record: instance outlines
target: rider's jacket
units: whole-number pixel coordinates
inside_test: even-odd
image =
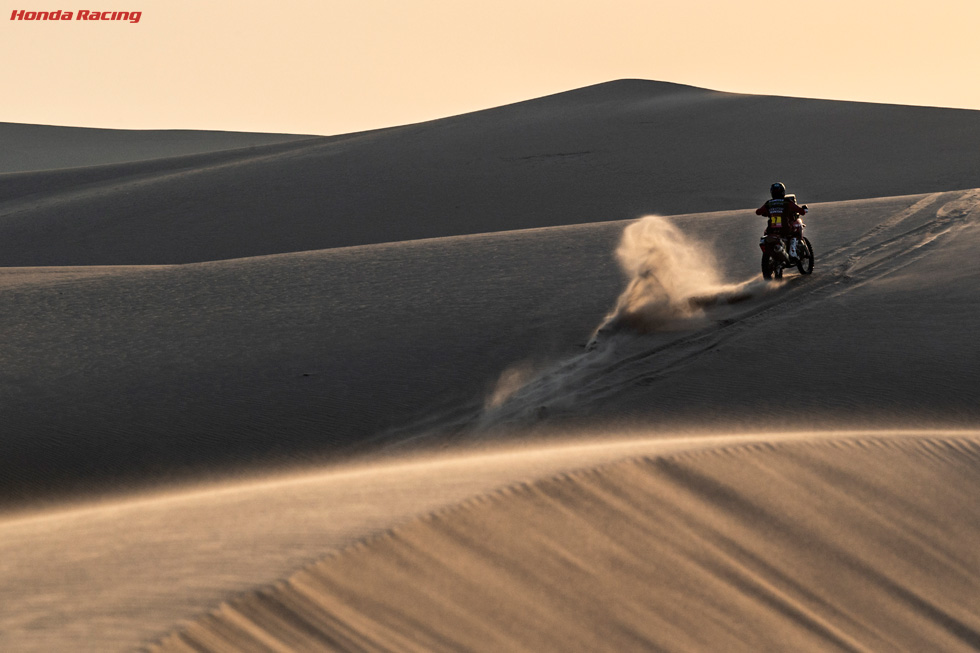
[[[806,210],[790,198],[784,199],[770,199],[763,206],[756,210],[757,215],[769,217],[766,233],[781,235],[786,235],[792,232],[796,216],[805,215]]]

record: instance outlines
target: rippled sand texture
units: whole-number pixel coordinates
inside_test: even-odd
[[[297,573],[273,587],[238,598],[164,643],[165,651],[364,650],[444,651],[805,650],[975,650],[980,644],[980,550],[975,546],[980,536],[980,441],[973,439],[878,439],[748,446],[626,461],[511,487],[434,514],[347,549]]]

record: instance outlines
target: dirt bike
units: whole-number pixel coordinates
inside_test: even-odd
[[[797,255],[796,259],[790,258],[788,250],[788,238],[770,234],[766,234],[759,243],[763,253],[761,265],[762,273],[765,279],[781,279],[784,269],[795,265],[801,275],[808,275],[812,273],[814,264],[814,257],[812,245],[808,239],[802,235],[805,224],[798,222],[799,228],[798,232]]]

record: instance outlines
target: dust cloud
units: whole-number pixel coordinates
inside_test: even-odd
[[[614,254],[626,278],[626,285],[613,308],[594,332],[586,347],[586,353],[534,369],[527,363],[513,365],[504,371],[485,401],[475,429],[482,430],[506,424],[535,422],[552,413],[576,407],[580,409],[589,402],[583,386],[602,377],[615,366],[621,355],[618,345],[627,345],[623,352],[631,348],[637,337],[655,332],[682,331],[704,327],[704,312],[711,307],[732,304],[751,299],[780,286],[782,282],[767,282],[760,277],[737,283],[724,283],[717,263],[708,247],[686,234],[669,220],[659,216],[648,216],[627,225]]]
[[[596,331],[596,335],[626,328],[641,333],[687,327],[686,321],[702,315],[704,309],[712,305],[729,304],[750,299],[780,285],[766,282],[760,278],[733,284],[722,282],[717,263],[710,250],[699,241],[688,237],[675,225],[663,217],[650,215],[630,224],[624,231],[615,255],[628,281],[614,308]]]
[[[535,376],[536,370],[530,362],[523,362],[510,367],[501,374],[493,390],[486,400],[484,406],[486,410],[495,408],[505,402],[517,391],[525,385]]]

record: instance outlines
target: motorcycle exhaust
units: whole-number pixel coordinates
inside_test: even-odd
[[[774,254],[784,263],[789,263],[789,257],[787,252],[784,246],[781,243],[776,245],[773,249]]]

